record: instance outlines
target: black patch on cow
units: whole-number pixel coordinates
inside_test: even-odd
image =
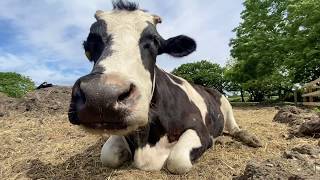
[[[134,11],[139,9],[139,5],[137,3],[131,2],[124,0],[117,0],[112,2],[113,6],[113,10],[119,10]]]
[[[103,20],[98,20],[97,22],[93,23],[90,29],[90,32],[88,36],[86,41],[83,42],[83,46],[86,52],[89,52],[91,56],[89,60],[95,62],[93,63],[97,63],[99,59],[103,59],[112,54],[111,47],[112,41],[112,37],[111,35],[107,33],[107,25],[105,21]]]
[[[140,128],[136,131],[125,137],[129,145],[130,150],[134,153],[137,148],[142,148],[146,146],[147,144],[151,146],[151,147],[155,145],[160,139],[162,137],[166,134],[166,131],[162,125],[160,121],[156,115],[152,110],[150,110],[149,115],[149,123],[145,126]]]
[[[98,34],[90,33],[87,38],[87,40],[83,42],[83,46],[85,50],[85,52],[89,52],[90,54],[89,61],[97,62],[96,61],[98,60],[102,53],[104,49],[105,45],[100,35]]]
[[[192,149],[190,153],[190,158],[191,162],[193,162],[197,160],[206,150],[212,147],[213,143],[211,138],[207,139],[207,138],[203,139],[200,139],[202,144],[202,146],[198,148]],[[204,143],[206,144],[203,144]]]
[[[148,142],[148,139],[150,128],[149,124],[145,125],[147,126],[142,127],[126,136],[125,139],[126,137],[127,142],[132,153],[134,154],[134,153],[137,148],[141,148],[145,146]]]
[[[222,112],[220,108],[221,106],[221,100],[222,94],[218,91],[214,89],[201,86],[197,85],[194,85],[194,87],[197,91],[203,98],[204,99],[208,109],[208,113],[206,115],[206,120],[205,118],[206,125],[212,137],[215,138],[221,135],[223,131],[224,125],[224,117]]]
[[[145,69],[150,72],[151,78],[152,83],[154,79],[154,70],[157,56],[159,47],[161,46],[161,42],[163,42],[164,41],[160,35],[158,33],[155,26],[149,22],[147,22],[148,26],[144,29],[140,36],[139,42],[140,54],[142,61],[143,64]]]
[[[155,114],[151,108],[149,115],[150,120],[149,123],[149,128],[150,126],[149,132],[148,143],[152,146],[154,146],[158,141],[159,143],[160,138],[164,136],[166,133],[166,132],[158,117],[156,116],[156,112]]]
[[[108,40],[107,27],[107,23],[103,20],[98,20],[92,24],[90,28],[90,33],[97,34],[98,34],[102,37],[105,42],[107,38]]]
[[[161,45],[161,48],[158,54],[166,53],[172,56],[177,57],[183,57],[188,55],[195,51],[197,46],[195,40],[187,36],[183,35],[180,35],[175,37],[167,39],[162,47]]]

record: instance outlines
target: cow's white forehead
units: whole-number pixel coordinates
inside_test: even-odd
[[[148,24],[149,23],[156,25],[155,20],[155,16],[148,13],[140,10],[130,11],[119,10],[115,10],[113,11],[108,12],[98,11],[95,15],[98,21],[99,20],[104,20],[107,24],[108,28],[108,32],[109,30],[111,31],[115,29],[119,30],[119,29],[123,30],[130,29],[131,33],[135,33],[131,31],[142,32]]]

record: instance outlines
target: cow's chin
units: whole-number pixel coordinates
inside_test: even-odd
[[[127,135],[133,132],[146,125],[148,121],[148,116],[138,116],[132,117],[132,116],[127,118],[124,122],[127,122],[125,123],[98,123],[86,124],[82,124],[81,123],[80,128],[87,132],[91,134],[102,135],[102,134],[117,135]]]
[[[93,128],[83,125],[81,125],[80,128],[87,132],[91,134],[100,135],[106,134],[113,135],[125,135],[129,134],[134,131],[138,129],[140,127],[136,126],[129,126],[123,129],[107,129],[97,128]]]

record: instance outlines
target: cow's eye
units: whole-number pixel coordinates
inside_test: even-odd
[[[85,50],[85,53],[89,61],[93,61],[96,62],[98,60],[102,53],[105,46],[105,44],[102,39],[100,35],[96,34],[90,33],[87,39],[87,41],[84,41],[83,46]]]
[[[145,43],[143,46],[144,49],[149,49],[151,46],[151,44],[149,43]]]

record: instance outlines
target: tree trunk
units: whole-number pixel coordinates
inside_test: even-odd
[[[244,93],[242,88],[240,89],[241,97],[241,101],[244,102],[245,102],[244,97]]]
[[[278,92],[279,101],[283,101],[283,97],[281,91],[281,89],[279,89]]]

